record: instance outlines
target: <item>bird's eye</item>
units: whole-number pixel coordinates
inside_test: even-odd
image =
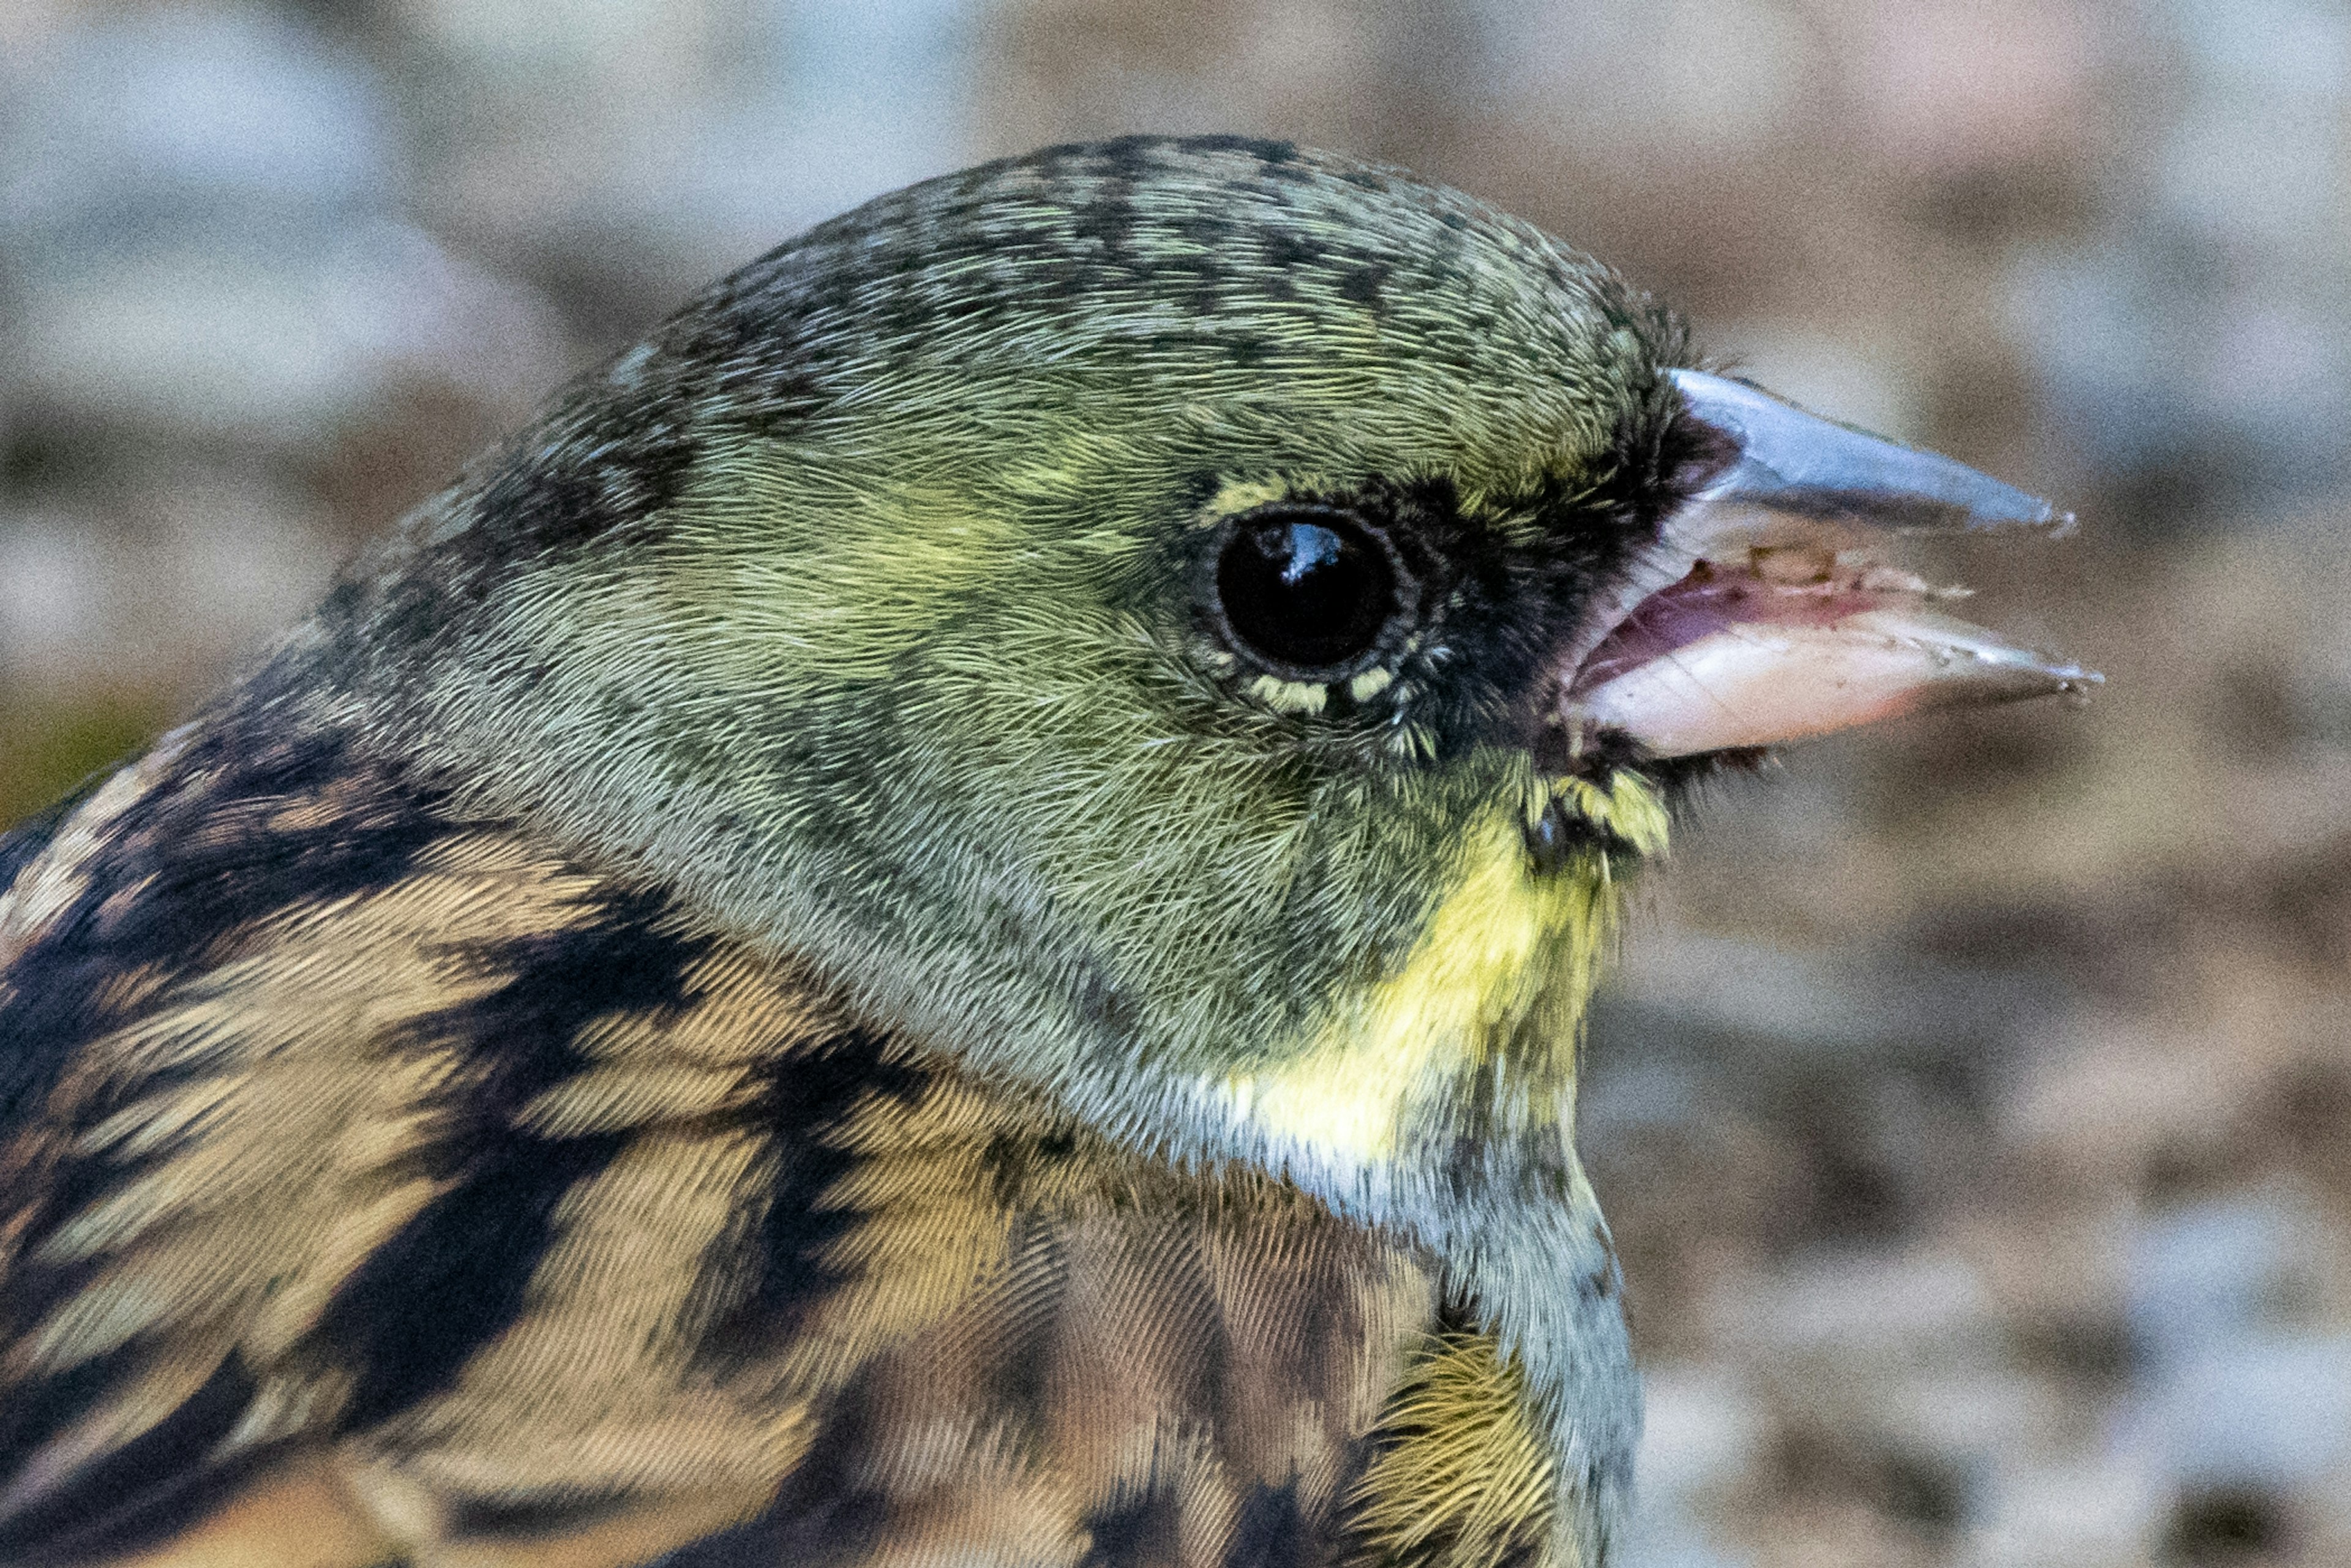
[[[1326,678],[1343,673],[1375,646],[1399,607],[1398,570],[1385,542],[1351,514],[1325,506],[1279,503],[1243,514],[1232,522],[1217,561],[1214,586],[1224,621],[1236,641],[1266,663],[1294,675]]]

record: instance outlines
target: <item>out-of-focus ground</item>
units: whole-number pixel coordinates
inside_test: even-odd
[[[1444,0],[1370,7],[1328,0],[409,1],[151,5],[12,0],[0,8],[0,821],[30,809],[182,711],[316,594],[340,560],[569,373],[634,335],[700,283],[820,217],[906,180],[1050,141],[1142,129],[1277,133],[1388,157],[1474,191],[1585,245],[1687,308],[1715,349],[1823,410],[1957,454],[2079,508],[2078,541],[1952,552],[1941,564],[1985,590],[1986,616],[2104,667],[2113,683],[2095,703],[1925,719],[1794,753],[1773,778],[1729,785],[1652,895],[1590,1045],[1585,1147],[1615,1223],[1653,1392],[1636,1567],[2351,1563],[2351,13],[2340,0]]]

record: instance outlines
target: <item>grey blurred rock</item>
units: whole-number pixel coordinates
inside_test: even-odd
[[[14,306],[0,365],[0,401],[53,423],[79,421],[133,427],[167,441],[236,444],[277,451],[315,449],[403,385],[439,384],[512,411],[528,405],[564,368],[567,348],[552,311],[532,289],[460,259],[398,215],[409,158],[381,78],[354,57],[286,17],[259,7],[195,7],[146,13],[72,33],[13,69],[16,121],[38,132],[0,138],[0,250]]]

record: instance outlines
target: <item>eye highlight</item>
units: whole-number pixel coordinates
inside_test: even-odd
[[[1239,647],[1278,671],[1296,678],[1329,680],[1353,674],[1377,646],[1402,607],[1404,574],[1385,538],[1350,511],[1321,504],[1280,502],[1254,508],[1229,520],[1214,577],[1215,596],[1224,626]]]

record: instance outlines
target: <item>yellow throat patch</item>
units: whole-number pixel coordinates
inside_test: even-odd
[[[1514,1083],[1496,1083],[1497,1094],[1560,1092],[1573,1087],[1573,1042],[1616,929],[1623,894],[1605,853],[1594,847],[1558,872],[1541,873],[1530,865],[1522,829],[1557,794],[1586,820],[1651,859],[1664,854],[1668,838],[1668,816],[1654,787],[1635,773],[1618,771],[1604,785],[1578,779],[1543,783],[1523,805],[1499,801],[1480,817],[1464,842],[1458,872],[1404,967],[1343,1007],[1301,1055],[1277,1068],[1226,1080],[1223,1092],[1238,1114],[1293,1145],[1347,1164],[1370,1164],[1392,1155],[1413,1113],[1480,1067],[1524,1064]],[[1505,1054],[1519,1040],[1537,1049]]]

